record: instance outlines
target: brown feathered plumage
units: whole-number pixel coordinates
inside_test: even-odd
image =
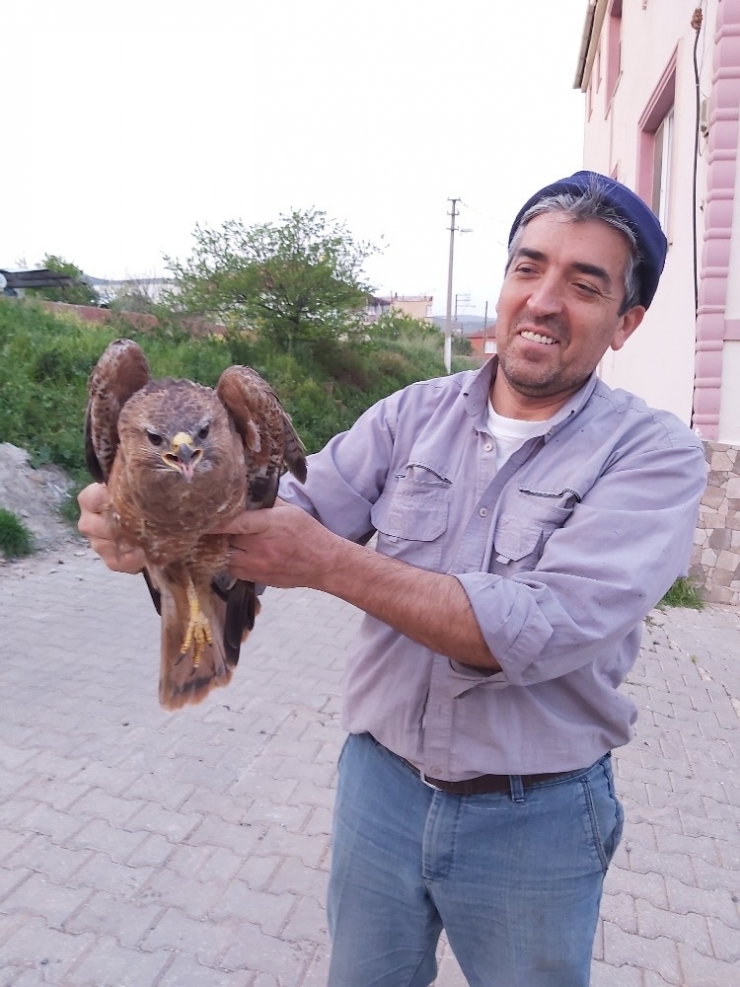
[[[224,371],[215,391],[188,380],[152,380],[144,353],[134,341],[120,338],[108,346],[91,374],[85,426],[86,459],[93,478],[108,485],[113,514],[122,541],[141,546],[147,561],[144,575],[162,621],[159,700],[169,710],[200,701],[216,686],[227,686],[259,607],[253,584],[233,579],[228,573],[229,536],[206,534],[211,528],[229,521],[244,509],[268,508],[274,504],[283,463],[303,483],[307,473],[303,446],[272,388],[251,367],[233,366]]]

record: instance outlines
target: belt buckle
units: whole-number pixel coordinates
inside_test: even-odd
[[[419,771],[420,779],[422,780],[423,784],[435,791],[441,791],[443,790],[429,780],[422,769],[418,769]]]

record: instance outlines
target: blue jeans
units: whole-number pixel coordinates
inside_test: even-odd
[[[339,759],[339,782],[335,809],[328,914],[333,945],[328,987],[427,987],[436,978],[436,947],[443,928],[470,987],[587,987],[603,879],[622,832],[623,811],[614,791],[610,755],[585,769],[524,789],[514,777],[511,792],[459,797],[430,789],[411,769],[367,734],[349,736]]]

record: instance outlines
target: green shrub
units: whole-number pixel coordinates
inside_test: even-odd
[[[31,554],[33,550],[33,538],[30,531],[16,515],[6,509],[0,508],[0,552],[8,559],[14,559]]]
[[[0,298],[0,439],[27,449],[34,467],[51,461],[74,473],[84,472],[84,458],[81,438],[86,398],[86,383],[90,370],[104,347],[116,335],[109,327],[87,326],[68,316],[50,312],[33,302]]]
[[[681,577],[674,582],[657,606],[661,608],[672,607],[679,607],[697,609],[702,609],[704,606],[704,602],[697,587],[690,578]]]

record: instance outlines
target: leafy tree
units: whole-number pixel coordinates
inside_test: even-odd
[[[461,335],[453,335],[452,340],[452,353],[459,356],[469,356],[473,353],[471,341],[464,335],[460,334]]]
[[[158,308],[154,295],[153,286],[151,282],[144,280],[139,280],[131,282],[116,294],[108,304],[108,308],[115,312],[130,312],[156,315]]]
[[[194,252],[185,263],[164,258],[175,278],[176,291],[169,301],[194,314],[221,318],[229,327],[246,328],[271,339],[287,352],[297,343],[349,336],[364,329],[365,298],[371,287],[364,282],[363,263],[376,249],[369,243],[356,241],[343,223],[329,219],[323,211],[311,209],[280,216],[280,221],[246,227],[239,221],[228,221],[217,230],[196,226]]]
[[[50,287],[33,289],[34,297],[77,305],[96,305],[100,302],[96,291],[85,279],[84,272],[74,264],[56,255],[47,254],[39,266],[55,272],[69,276],[74,279],[74,283],[66,287],[54,288]]]

